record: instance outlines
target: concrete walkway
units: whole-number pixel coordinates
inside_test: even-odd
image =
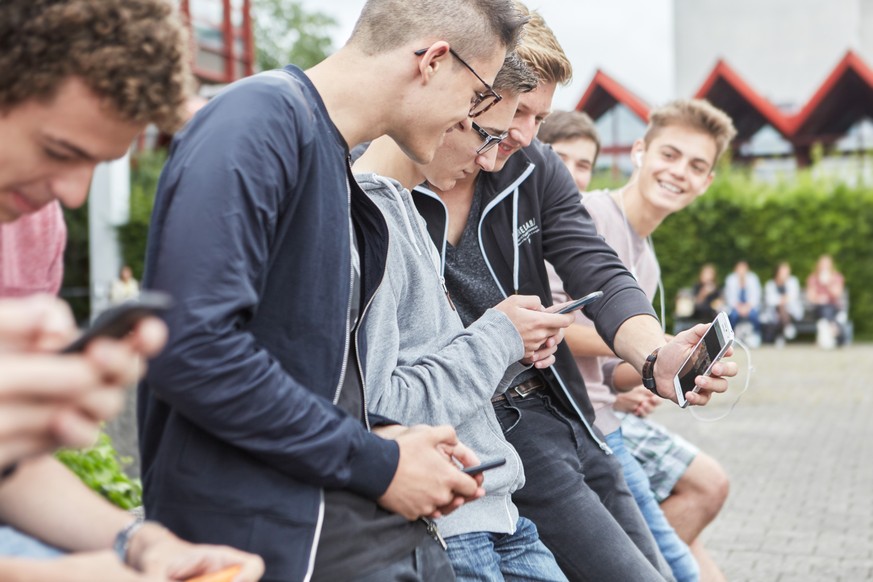
[[[811,345],[790,345],[782,350],[767,346],[752,352],[754,368],[751,385],[729,417],[714,423],[700,422],[683,409],[664,403],[652,417],[695,443],[720,461],[731,476],[731,493],[719,517],[704,533],[705,543],[731,582],[793,581],[873,581],[873,345],[860,345],[824,352]],[[711,418],[726,411],[734,397],[728,395],[697,413]],[[738,392],[743,382],[733,382],[730,391]],[[735,358],[739,363],[745,356],[740,352]]]

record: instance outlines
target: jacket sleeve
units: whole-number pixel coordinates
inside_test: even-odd
[[[280,212],[294,212],[293,200],[289,201],[298,171],[298,132],[288,104],[271,96],[285,89],[267,86],[255,102],[234,100],[232,91],[200,113],[177,144],[161,178],[151,234],[147,271],[150,287],[168,291],[176,298],[176,305],[168,315],[171,337],[162,355],[151,364],[146,383],[156,396],[203,430],[297,480],[319,486],[346,489],[374,499],[382,495],[393,477],[400,456],[397,444],[367,432],[361,423],[303,385],[274,358],[244,326],[258,306],[260,292],[269,266],[269,248]]]
[[[367,364],[366,381],[369,402],[368,409],[379,414],[402,420],[406,424],[424,423],[457,425],[483,406],[495,392],[502,392],[524,366],[512,364],[524,356],[522,340],[509,319],[499,311],[490,309],[478,320],[465,329],[459,324],[459,330],[440,350],[423,350],[420,357],[405,361],[401,353],[401,325],[411,325],[406,319],[415,317],[415,313],[408,313],[408,304],[388,287],[390,272],[372,301],[364,327],[368,340],[370,357]],[[434,332],[422,329],[423,335]]]
[[[591,217],[581,202],[579,191],[565,166],[551,148],[536,141],[529,149],[539,153],[535,172],[538,194],[541,198],[543,229],[543,250],[545,259],[552,264],[564,284],[564,289],[569,296],[577,298],[597,290],[603,291],[603,298],[586,307],[586,315],[594,321],[597,330],[611,348],[617,331],[624,321],[638,315],[655,316],[651,303],[613,250],[598,233]]]

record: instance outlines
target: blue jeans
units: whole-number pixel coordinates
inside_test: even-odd
[[[687,545],[679,537],[666,518],[654,496],[647,476],[638,462],[629,452],[624,445],[621,428],[605,436],[607,443],[621,464],[625,479],[664,557],[670,566],[677,582],[698,582],[700,575],[699,568]]]
[[[57,558],[65,554],[63,551],[42,542],[9,526],[0,526],[0,556],[15,557],[37,559],[48,559]]]
[[[514,534],[499,534],[487,532],[475,532],[453,536],[446,539],[448,546],[448,555],[454,569],[457,582],[490,582],[494,581],[543,582],[567,582],[566,578],[558,566],[553,555],[539,539],[536,526],[524,517],[520,517]]]
[[[521,456],[525,469],[526,485],[512,496],[521,514],[535,523],[542,541],[553,553],[562,571],[572,581],[623,581],[644,582],[674,580],[673,576],[626,484],[618,461],[600,449],[580,422],[546,390],[520,398],[507,394],[505,400],[495,403],[495,413],[506,437]]]

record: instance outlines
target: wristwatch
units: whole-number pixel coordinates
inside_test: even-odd
[[[138,517],[136,519],[119,531],[115,538],[113,549],[122,563],[127,564],[127,555],[131,539],[135,534],[146,522]]]
[[[654,366],[657,359],[660,348],[656,348],[652,353],[647,356],[642,368],[642,385],[654,394],[658,395],[654,373]]]

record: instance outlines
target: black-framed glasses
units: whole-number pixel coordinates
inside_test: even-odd
[[[476,123],[472,121],[472,128],[483,138],[484,142],[477,150],[475,154],[479,155],[484,153],[491,149],[503,141],[507,137],[509,133],[508,131],[496,136],[491,134]]]
[[[492,86],[483,79],[455,50],[450,47],[449,52],[453,56],[473,74],[486,88],[485,92],[474,91],[475,96],[471,101],[471,107],[468,116],[472,118],[476,117],[486,112],[502,99],[502,96],[495,91]],[[424,48],[413,52],[417,56],[422,56],[428,49]]]

